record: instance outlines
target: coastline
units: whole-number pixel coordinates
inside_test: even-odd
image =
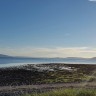
[[[80,65],[78,64],[82,65],[80,64],[85,65],[96,65],[96,63],[83,63],[77,62],[79,63],[75,62],[74,63],[68,62],[46,62],[48,63],[44,62],[30,62],[32,63],[28,62],[30,63],[10,63],[6,64],[8,63],[4,64],[0,64],[0,68],[5,68],[12,67],[25,66],[29,64],[32,65],[33,64],[37,65],[40,64],[38,65],[47,64],[74,64],[72,65],[76,64]]]

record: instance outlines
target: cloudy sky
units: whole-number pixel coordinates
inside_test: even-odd
[[[6,54],[16,56],[22,56],[41,57],[95,57],[96,55],[96,4],[96,0],[0,0],[0,53],[2,54]]]

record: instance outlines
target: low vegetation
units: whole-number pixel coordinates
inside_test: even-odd
[[[44,64],[40,65],[36,65],[40,67],[42,66],[43,68],[47,67],[55,69],[53,70],[55,71],[45,70],[41,70],[37,69],[32,65],[28,65],[23,67],[17,68],[12,68],[0,69],[0,86],[7,86],[12,85],[10,86],[17,85],[25,85],[36,84],[57,83],[62,83],[79,82],[84,82],[88,81],[89,82],[94,82],[92,81],[96,82],[96,65],[88,65],[84,64],[86,65],[80,64],[82,65],[78,64]],[[64,69],[62,70],[58,68],[61,67],[69,67],[73,70],[68,70]],[[30,70],[28,69],[29,67],[30,69]]]
[[[27,94],[23,96],[96,96],[96,89],[60,89],[58,90],[54,90],[49,92],[41,93]]]
[[[57,63],[59,64],[36,64],[38,65],[32,64],[17,67],[9,68],[0,68],[0,86],[2,89],[2,86],[11,86],[9,87],[13,89],[8,93],[7,93],[3,90],[1,93],[2,94],[2,92],[8,94],[7,96],[15,96],[12,94],[16,91],[19,94],[20,92],[25,95],[23,96],[96,96],[96,86],[92,86],[96,83],[96,65],[80,64],[63,64]],[[34,89],[35,87],[32,89],[33,88],[27,89],[30,87],[28,87],[29,85],[33,86],[34,85],[45,85],[45,87],[43,89],[43,87],[39,89],[38,88]],[[61,84],[71,84],[68,86],[57,86],[53,87],[52,84],[54,85]],[[16,89],[17,86],[19,86],[18,88],[21,86],[19,85],[24,85],[25,87],[23,89]],[[84,84],[83,86],[79,85],[80,86],[73,86],[76,84]],[[50,85],[51,87],[46,88],[48,87],[46,85]],[[84,87],[86,89],[81,89]],[[26,93],[30,93],[31,94],[26,94]],[[4,96],[6,95],[1,95],[0,96]],[[17,96],[21,96],[22,95],[17,95]],[[26,88],[27,85],[28,88]],[[90,84],[85,84],[88,83]],[[74,85],[71,85],[72,84]],[[12,95],[9,95],[10,94]]]

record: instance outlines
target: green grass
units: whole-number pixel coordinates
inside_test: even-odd
[[[54,90],[49,92],[41,93],[27,94],[23,96],[96,96],[96,89],[60,89],[58,90]]]

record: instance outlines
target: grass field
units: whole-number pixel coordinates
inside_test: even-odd
[[[27,94],[22,96],[96,96],[96,89],[57,89],[59,90],[54,90],[49,92],[41,93]]]

